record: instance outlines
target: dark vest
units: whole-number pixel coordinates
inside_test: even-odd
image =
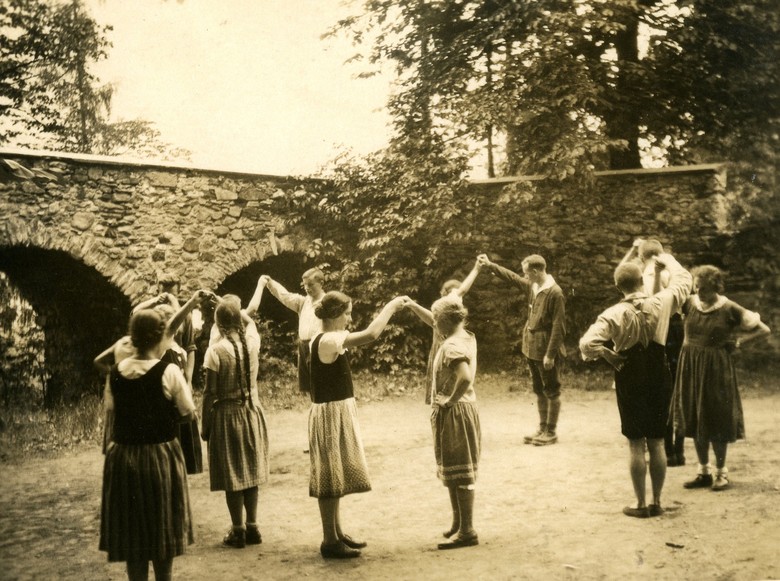
[[[133,445],[162,443],[174,439],[179,415],[174,403],[166,398],[163,392],[162,377],[169,362],[159,361],[144,375],[135,379],[123,378],[115,365],[111,371],[111,389],[114,401],[114,430],[113,439],[116,443]]]
[[[318,355],[319,344],[323,335],[319,333],[313,341],[310,355],[311,385],[311,398],[314,403],[324,403],[344,400],[354,396],[350,364],[346,354],[340,354],[333,363],[327,364],[321,362]]]

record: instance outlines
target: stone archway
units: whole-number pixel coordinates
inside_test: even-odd
[[[96,270],[64,250],[43,248],[29,244],[13,244],[0,246],[0,268],[38,315],[38,323],[44,333],[44,353],[48,375],[45,387],[44,404],[50,407],[63,400],[72,400],[87,392],[98,392],[100,383],[92,364],[93,358],[125,333],[130,310],[129,300],[121,291]],[[44,237],[38,237],[40,243]]]
[[[261,275],[267,274],[287,288],[290,292],[303,293],[300,282],[302,273],[315,265],[303,252],[289,251],[284,250],[278,254],[271,253],[255,256],[254,260],[244,260],[243,265],[227,276],[214,290],[218,295],[233,294],[239,296],[244,307],[248,303],[256,287],[257,281]],[[258,319],[262,340],[261,350],[267,367],[269,356],[283,367],[289,365],[291,370],[296,356],[297,316],[266,291],[261,302],[258,314]],[[213,319],[207,308],[202,315],[202,330],[198,333],[195,381],[196,387],[201,387],[202,377],[200,372],[203,356],[207,347],[209,332]],[[261,361],[261,371],[265,364]]]

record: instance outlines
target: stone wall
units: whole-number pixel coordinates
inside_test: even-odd
[[[42,248],[63,250],[94,268],[134,302],[155,292],[160,273],[174,274],[189,291],[196,287],[214,288],[228,275],[251,263],[276,252],[306,249],[307,240],[288,236],[283,217],[273,215],[269,208],[274,197],[303,188],[320,187],[320,183],[273,176],[261,176],[185,168],[176,165],[160,166],[141,165],[92,156],[7,155],[0,152],[3,158],[55,176],[57,181],[0,179],[0,212],[4,217],[4,226],[0,234],[0,246],[31,245]]]
[[[532,178],[488,180],[473,185],[485,194],[468,218],[473,239],[460,247],[462,268],[456,273],[464,275],[472,264],[475,250],[488,252],[494,261],[520,273],[522,258],[534,252],[547,259],[548,270],[562,287],[567,297],[567,343],[572,362],[577,361],[577,342],[584,331],[602,310],[621,298],[613,283],[613,271],[636,237],[655,237],[687,267],[703,264],[714,264],[729,271],[740,284],[740,293],[733,296],[745,306],[759,311],[770,326],[780,324],[780,310],[775,302],[765,300],[773,281],[746,280],[730,256],[734,252],[727,214],[727,177],[725,166],[716,164],[689,167],[599,172],[592,186],[585,191],[572,190],[560,185]],[[500,364],[506,359],[497,355],[518,356],[520,333],[526,307],[513,289],[496,278],[488,276],[476,284],[465,300],[473,313],[472,327],[481,338],[481,348]],[[780,346],[773,338],[769,343],[761,342],[754,348],[776,361]]]
[[[176,166],[153,166],[106,158],[76,155],[0,153],[0,268],[38,313],[46,337],[44,346],[48,375],[46,394],[48,404],[99,388],[100,381],[90,361],[125,332],[131,305],[158,293],[161,274],[181,281],[181,298],[198,288],[217,289],[228,276],[265,259],[291,257],[306,252],[310,245],[304,229],[288,230],[284,218],[269,210],[275,197],[323,185],[316,181],[212,171]]]

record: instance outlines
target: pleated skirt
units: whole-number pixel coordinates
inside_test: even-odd
[[[481,451],[481,428],[477,406],[472,403],[460,402],[448,408],[436,407],[432,410],[431,420],[438,477],[446,485],[470,485],[476,482]]]
[[[104,465],[99,549],[108,553],[108,561],[141,561],[171,559],[184,553],[186,546],[194,541],[187,477],[182,450],[176,439],[161,444],[129,445],[110,442],[107,447]]]
[[[239,491],[254,487],[267,482],[269,473],[269,448],[266,422],[262,408],[258,406],[253,407],[237,402],[219,402],[212,411],[212,420],[211,431],[208,442],[208,454],[210,485],[211,491]]]
[[[310,482],[309,496],[319,498],[328,498],[341,497],[348,494],[370,491],[371,485],[357,415],[357,405],[354,397],[338,401],[312,404],[309,415]]]

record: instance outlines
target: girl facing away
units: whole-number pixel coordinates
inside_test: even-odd
[[[193,419],[195,410],[189,385],[179,367],[161,359],[167,349],[176,320],[167,325],[159,313],[152,310],[142,310],[132,315],[129,334],[135,351],[112,368],[105,406],[114,416],[113,438],[106,446],[102,491],[100,549],[107,552],[109,561],[126,561],[128,578],[133,581],[148,579],[148,561],[152,561],[156,580],[171,580],[173,559],[184,553],[185,547],[194,541],[185,462],[180,444],[176,438],[177,425],[182,418]],[[200,290],[188,304],[201,300],[206,295]]]
[[[204,358],[206,373],[206,387],[204,391],[202,417],[202,436],[208,443],[208,457],[211,491],[225,491],[225,498],[232,525],[222,543],[234,548],[244,548],[247,544],[256,545],[262,542],[257,517],[259,486],[267,481],[269,472],[268,457],[268,438],[265,416],[259,400],[257,381],[260,338],[255,323],[248,314],[257,310],[265,284],[260,281],[246,311],[240,310],[240,302],[233,300],[219,300],[214,314],[219,336],[209,347]]]

